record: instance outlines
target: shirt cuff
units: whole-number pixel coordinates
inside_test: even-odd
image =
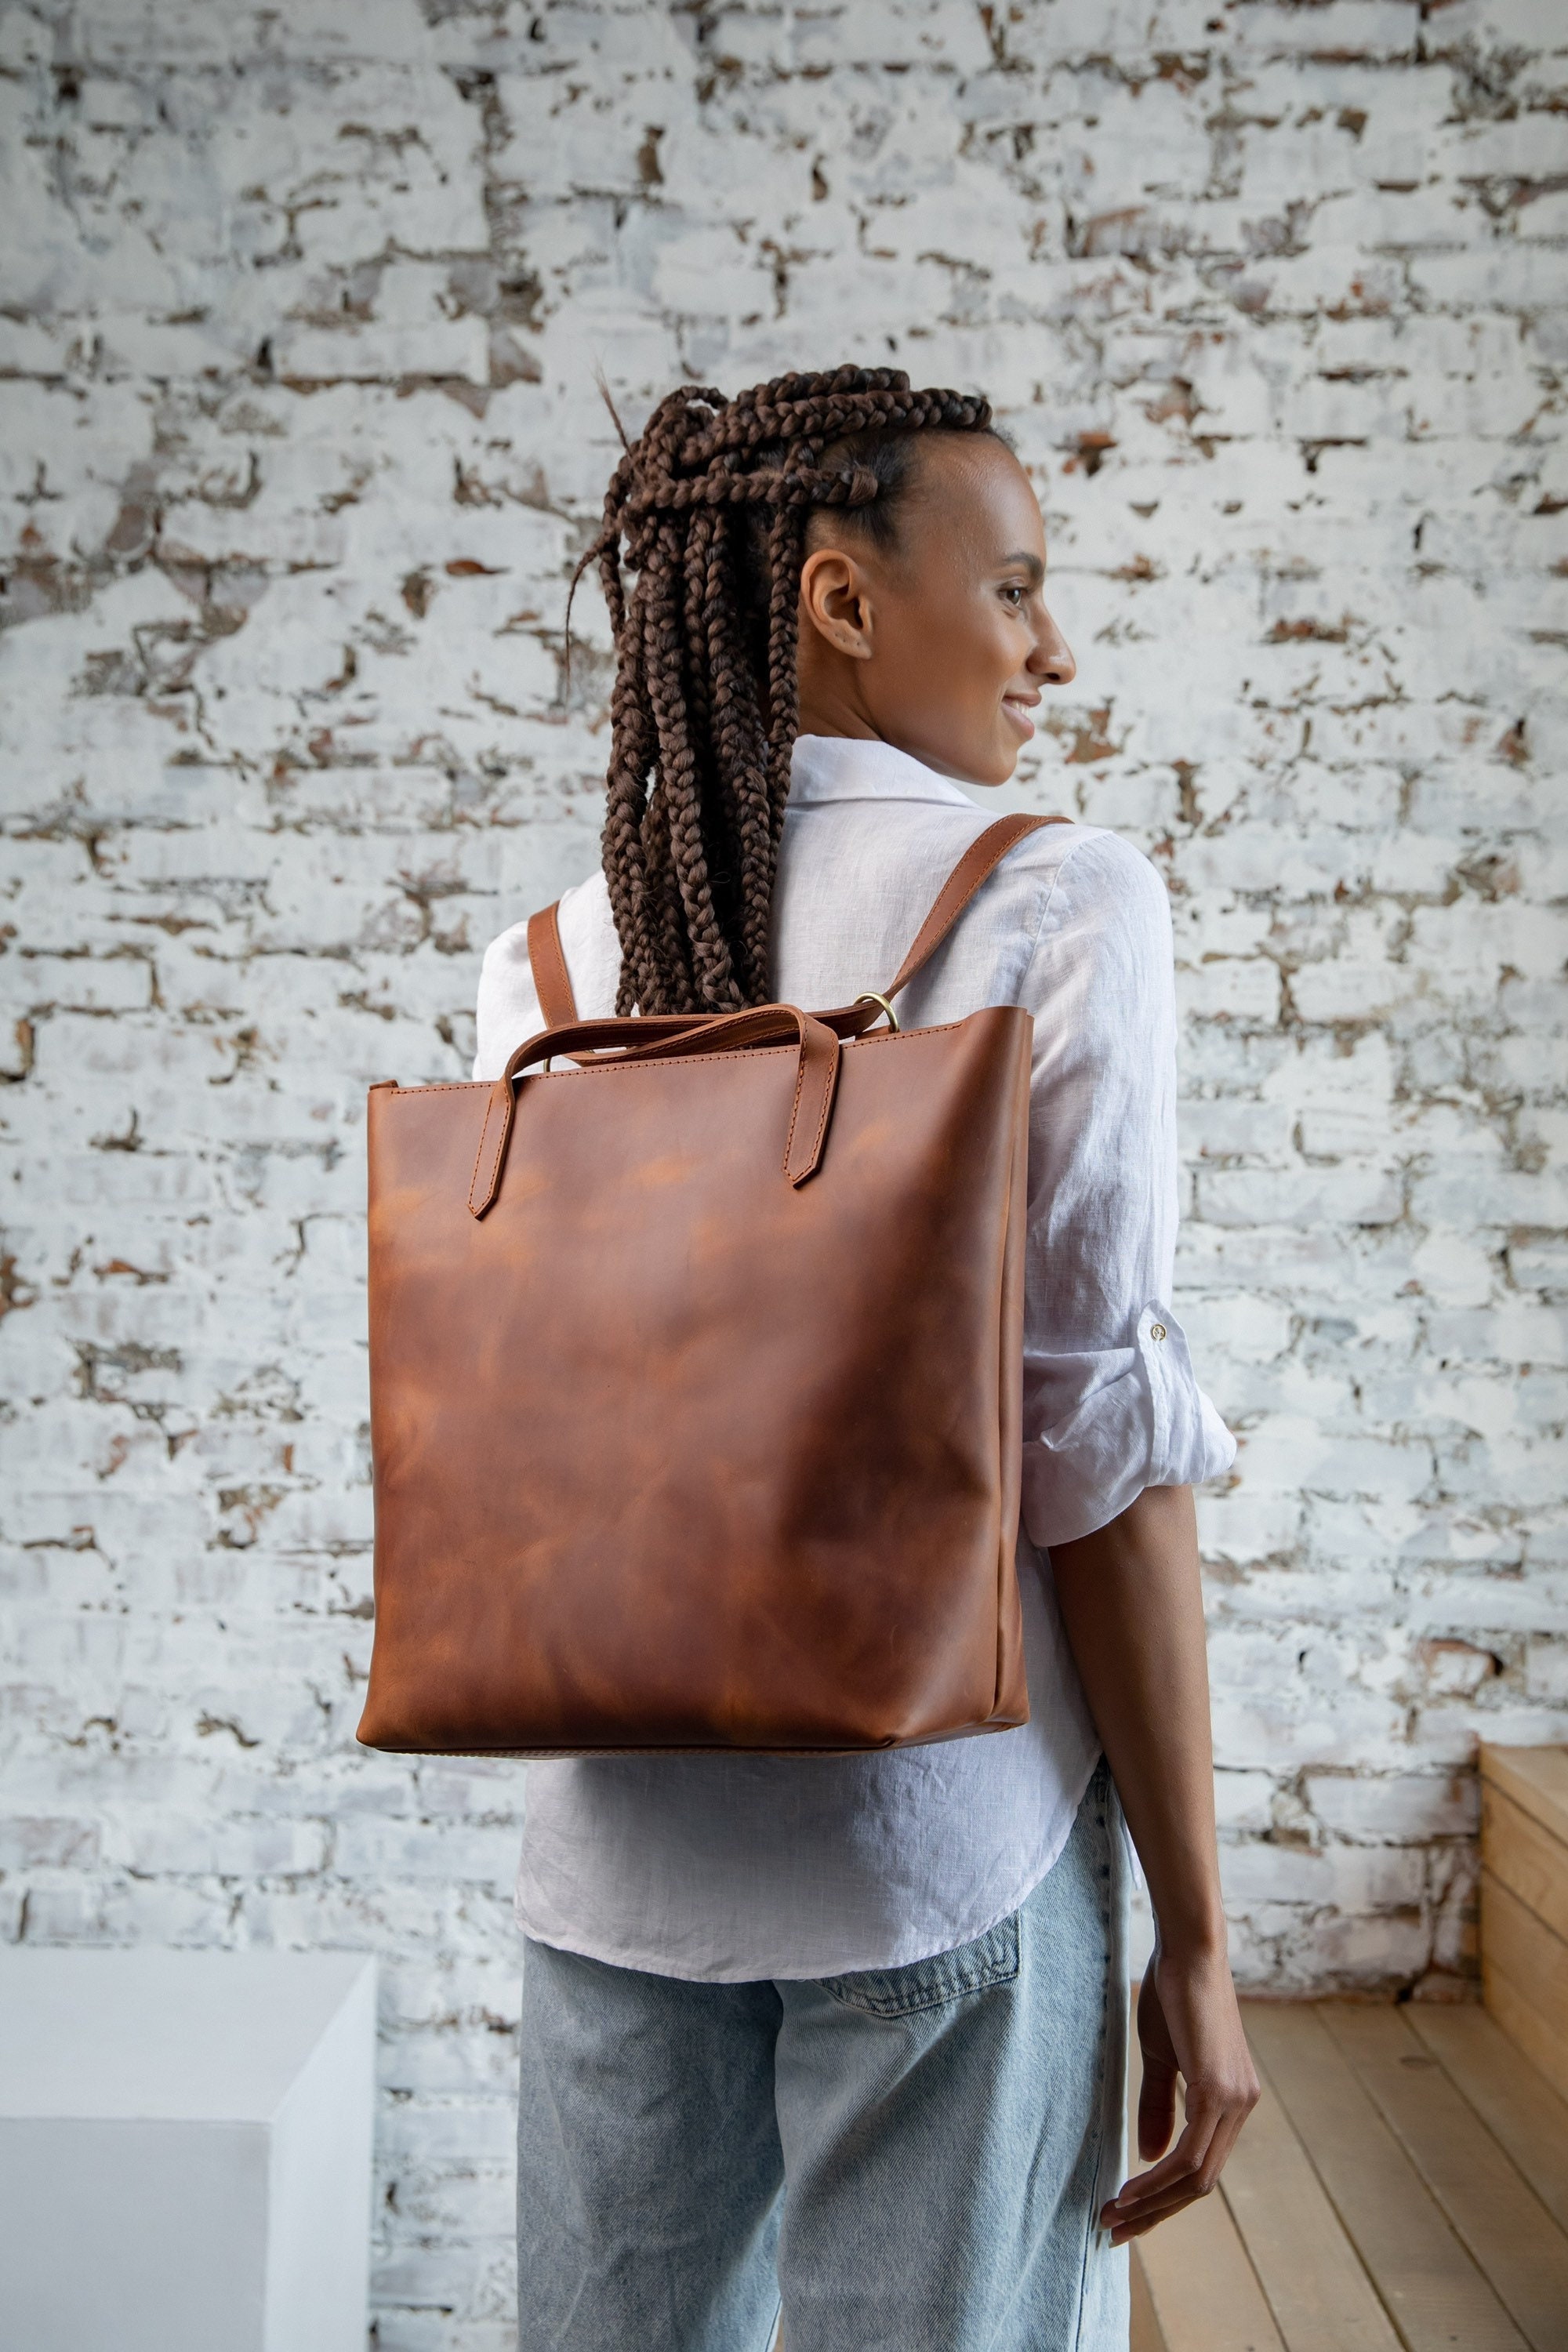
[[[1109,1524],[1147,1487],[1198,1484],[1227,1472],[1236,1456],[1236,1443],[1195,1379],[1185,1332],[1163,1301],[1147,1303],[1138,1318],[1132,1346],[1047,1363],[1047,1385],[1068,1408],[1024,1444],[1023,1520],[1030,1539],[1041,1549],[1075,1540]]]

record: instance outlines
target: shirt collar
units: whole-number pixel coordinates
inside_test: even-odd
[[[877,740],[803,735],[795,740],[788,806],[795,808],[851,800],[891,800],[933,802],[973,810],[974,803],[958,785],[893,746]]]

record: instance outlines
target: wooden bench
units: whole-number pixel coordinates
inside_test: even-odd
[[[1482,1799],[1481,1955],[1486,2007],[1563,2097],[1568,2098],[1568,1748],[1481,1747]]]
[[[1264,2093],[1214,2196],[1134,2246],[1132,2352],[1568,2352],[1568,1749],[1483,1749],[1482,1968],[1486,2006],[1246,2003],[1243,2010]]]

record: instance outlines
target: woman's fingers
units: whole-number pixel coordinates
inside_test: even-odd
[[[1183,2183],[1174,2183],[1163,2195],[1146,2204],[1122,2211],[1120,2199],[1107,2211],[1106,2226],[1110,2230],[1112,2244],[1121,2244],[1148,2231],[1212,2192],[1240,2128],[1239,2122],[1229,2129],[1223,2147],[1216,2143],[1198,2172]]]
[[[1234,2092],[1208,2100],[1189,2099],[1188,2121],[1174,2148],[1157,2164],[1127,2180],[1116,2198],[1101,2210],[1101,2225],[1111,2231],[1113,2243],[1125,2242],[1212,2191],[1257,2096],[1254,2087],[1239,2084]]]
[[[1115,2199],[1101,2210],[1100,2221],[1117,2245],[1142,2233],[1211,2192],[1260,2091],[1228,1970],[1222,1954],[1203,1952],[1186,1957],[1161,1948],[1142,1980],[1137,2016],[1143,2069],[1138,2112],[1139,2154],[1156,2162],[1124,2183]],[[1178,2074],[1185,2080],[1185,2126],[1169,2154]]]
[[[1106,2226],[1113,2227],[1120,2221],[1161,2208],[1171,2202],[1184,2202],[1202,2192],[1201,2179],[1205,2159],[1214,2135],[1214,2126],[1190,2120],[1173,2148],[1156,2164],[1125,2182],[1115,2199],[1105,2208]]]

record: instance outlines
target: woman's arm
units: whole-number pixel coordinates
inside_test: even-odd
[[[1215,1836],[1208,1681],[1194,1515],[1190,1486],[1152,1487],[1097,1533],[1050,1549],[1057,1591],[1075,1659],[1149,1885],[1156,1925],[1156,1950],[1142,1981],[1138,2020],[1144,2065],[1138,2128],[1139,2153],[1147,2160],[1161,2157],[1173,2137],[1177,2072],[1185,2081],[1185,2126],[1170,2155],[1125,2184],[1100,2218],[1117,2243],[1124,2243],[1210,2191],[1259,2092],[1228,1967]]]

